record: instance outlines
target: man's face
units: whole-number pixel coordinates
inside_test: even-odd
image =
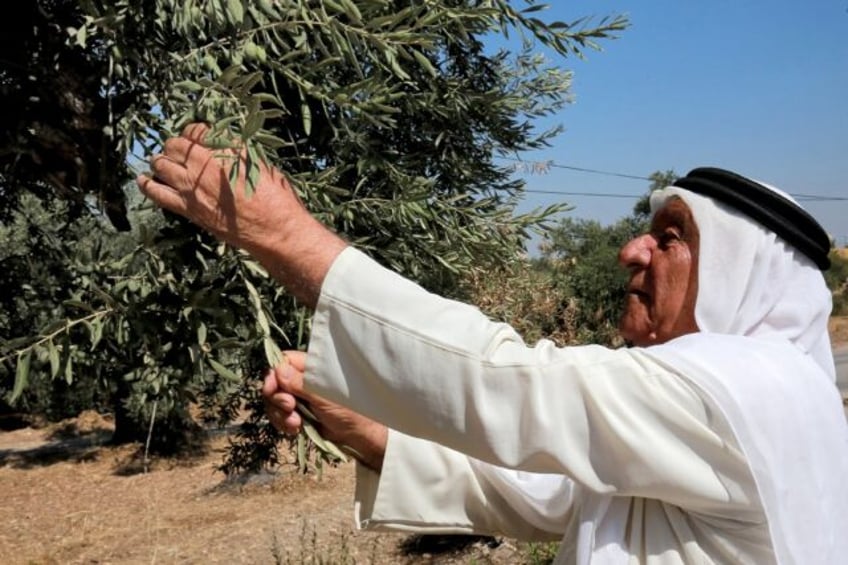
[[[619,330],[623,338],[637,346],[645,346],[663,343],[680,336],[698,331],[694,313],[698,282],[699,232],[690,210],[683,200],[673,197],[656,213],[652,221],[650,232],[632,240],[623,247],[619,254],[619,263],[630,272],[624,311],[619,324]]]

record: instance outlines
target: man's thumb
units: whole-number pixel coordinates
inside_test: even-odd
[[[305,399],[309,396],[304,390],[304,377],[303,370],[298,367],[298,360],[291,361],[288,355],[284,355],[283,361],[273,369],[278,388],[283,391]]]

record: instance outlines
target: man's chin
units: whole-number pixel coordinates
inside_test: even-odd
[[[624,319],[619,325],[619,335],[631,346],[635,346],[640,347],[649,345],[653,343],[650,338],[651,331],[649,328],[639,327],[634,327],[627,323]]]

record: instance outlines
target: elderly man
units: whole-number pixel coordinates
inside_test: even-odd
[[[635,347],[613,350],[597,346],[558,348],[545,341],[529,348],[510,327],[488,320],[474,308],[434,296],[374,263],[311,218],[278,170],[265,169],[252,198],[226,184],[229,160],[220,160],[202,144],[208,130],[195,124],[151,162],[154,177],[140,176],[138,185],[151,199],[254,255],[289,290],[316,310],[307,360],[297,354],[265,380],[272,421],[287,432],[298,429],[297,397],[311,401],[327,433],[355,449],[364,464],[358,468],[356,513],[361,526],[437,532],[499,532],[524,538],[562,539],[558,563],[838,563],[848,555],[848,432],[836,387],[826,327],[831,301],[819,270],[827,266],[828,242],[820,227],[784,194],[724,170],[697,169],[671,187],[652,195],[653,221],[649,232],[624,246],[619,259],[631,274],[621,332]]]

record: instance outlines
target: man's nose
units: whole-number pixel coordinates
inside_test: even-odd
[[[644,234],[631,240],[620,249],[618,260],[620,265],[628,270],[632,270],[646,267],[650,262],[652,249],[654,240],[650,234]]]

